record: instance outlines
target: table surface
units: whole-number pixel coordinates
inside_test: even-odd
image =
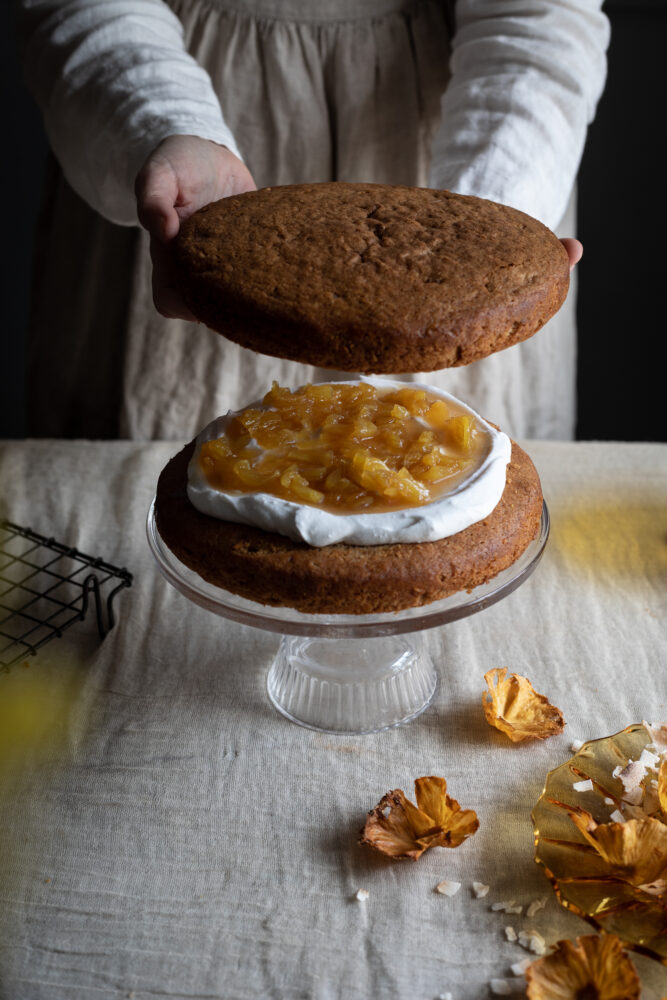
[[[533,857],[531,813],[548,771],[569,758],[571,741],[606,736],[633,722],[667,720],[667,683],[664,670],[667,476],[667,445],[527,442],[526,447],[539,469],[553,527],[544,557],[533,575],[515,594],[477,615],[418,635],[439,668],[440,683],[427,712],[406,726],[364,737],[328,736],[293,725],[275,712],[265,696],[265,676],[279,642],[278,636],[217,618],[176,593],[158,574],[145,540],[145,519],[159,471],[178,446],[173,443],[7,442],[0,449],[1,515],[132,571],[135,583],[116,598],[117,626],[100,643],[92,617],[50,643],[28,665],[0,678],[0,694],[10,702],[28,693],[52,721],[30,739],[0,742],[0,995],[11,1000],[112,997],[247,1000],[274,998],[432,1000],[450,991],[454,1000],[487,997],[489,979],[503,976],[528,953],[505,939],[504,926],[539,929],[549,943],[591,932],[586,922],[562,909]],[[392,862],[356,844],[366,811],[393,787],[411,793],[414,778],[431,774],[446,776],[452,797],[479,814],[480,830],[457,850],[432,849],[417,862]],[[504,666],[527,677],[565,713],[566,731],[545,741],[514,745],[485,722],[481,706],[485,671]],[[635,957],[647,1000],[667,994],[667,970],[647,958]],[[531,919],[491,911],[492,902],[513,899],[525,905],[543,895],[548,904]],[[433,891],[445,877],[463,883],[452,899]],[[475,880],[491,884],[487,898],[475,900],[470,884]],[[360,887],[370,892],[366,903],[355,899]]]

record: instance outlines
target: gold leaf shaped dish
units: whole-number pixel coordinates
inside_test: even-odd
[[[632,883],[628,866],[613,864],[592,846],[592,838],[586,836],[572,818],[572,814],[590,815],[590,826],[614,823],[614,816],[621,812],[632,824],[648,822],[641,819],[642,807],[626,803],[624,783],[613,772],[640,758],[642,751],[652,746],[651,736],[643,724],[634,724],[614,735],[585,743],[574,756],[547,775],[544,789],[532,813],[536,862],[543,868],[553,887],[561,905],[582,917],[599,930],[617,935],[629,948],[667,965],[667,888],[663,877],[659,885],[643,886]],[[666,818],[659,808],[652,815],[651,823],[665,824]],[[647,771],[646,787],[658,776],[654,771]],[[590,786],[578,791],[574,783],[585,783],[590,780]]]

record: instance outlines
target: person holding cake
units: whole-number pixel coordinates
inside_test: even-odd
[[[261,396],[274,379],[286,386],[332,379],[332,371],[256,354],[196,325],[171,285],[169,245],[184,218],[208,202],[259,187],[327,180],[366,181],[444,188],[513,205],[567,236],[574,232],[573,186],[587,128],[604,83],[608,25],[597,0],[574,0],[565,7],[543,0],[458,0],[455,6],[431,0],[237,0],[21,0],[27,80],[43,110],[47,131],[60,166],[52,170],[40,242],[30,354],[31,434],[53,436],[182,438],[220,413]],[[575,353],[573,296],[538,337],[462,368],[428,374],[428,381],[456,394],[516,436],[569,438],[574,430]],[[571,263],[578,259],[580,245],[569,242]]]

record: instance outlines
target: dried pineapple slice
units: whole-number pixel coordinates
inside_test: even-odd
[[[525,971],[528,1000],[580,1000],[585,997],[596,998],[600,1000],[637,1000],[640,996],[640,982],[635,966],[623,950],[621,941],[613,933],[601,936],[591,935],[578,937],[575,942],[561,940],[557,942],[554,952],[531,963]]]
[[[534,690],[529,680],[521,675],[511,674],[507,677],[507,668],[489,670],[484,676],[489,690],[482,695],[482,702],[487,722],[508,736],[512,742],[520,742],[530,739],[544,739],[562,731],[565,725],[563,716],[559,709],[549,703],[548,699]]]
[[[416,861],[428,848],[438,846],[455,848],[478,830],[479,824],[475,810],[462,810],[457,801],[446,794],[447,784],[444,778],[431,776],[418,778],[415,782],[416,806],[411,803],[400,789],[388,792],[368,814],[360,839],[360,844],[370,847],[392,858],[410,858]]]

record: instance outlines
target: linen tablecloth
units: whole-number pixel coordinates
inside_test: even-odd
[[[592,932],[584,921],[562,909],[533,857],[531,813],[548,771],[571,757],[570,742],[612,734],[633,722],[666,720],[665,622],[667,447],[661,445],[528,443],[552,514],[552,534],[537,572],[513,594],[476,616],[419,634],[440,670],[440,684],[428,710],[408,725],[366,737],[327,736],[294,725],[275,712],[265,697],[265,676],[280,641],[276,635],[225,621],[191,604],[160,577],[145,541],[145,519],[159,471],[176,449],[174,443],[8,442],[0,450],[3,516],[132,571],[135,583],[117,597],[118,624],[101,643],[92,620],[74,626],[0,681],[0,698],[14,698],[31,684],[56,714],[39,740],[4,742],[0,774],[0,993],[4,1000],[56,1000],[112,997],[247,1000],[278,998],[432,1000],[449,992],[455,1000],[488,997],[488,982],[528,954],[505,937],[504,926],[535,927],[549,942]],[[450,795],[479,814],[480,830],[457,850],[432,849],[417,862],[391,862],[356,844],[367,811],[391,788],[411,794],[415,777],[432,774],[447,777]],[[565,732],[542,742],[514,745],[485,722],[481,706],[485,670],[503,666],[524,675],[566,715]],[[635,957],[647,1000],[667,995],[667,970],[647,958]],[[545,894],[547,905],[531,919],[491,911],[492,902],[513,899],[524,905]],[[452,899],[433,891],[445,878],[463,883]],[[473,898],[473,879],[491,885],[486,899]],[[360,887],[369,891],[365,903],[355,899]]]

